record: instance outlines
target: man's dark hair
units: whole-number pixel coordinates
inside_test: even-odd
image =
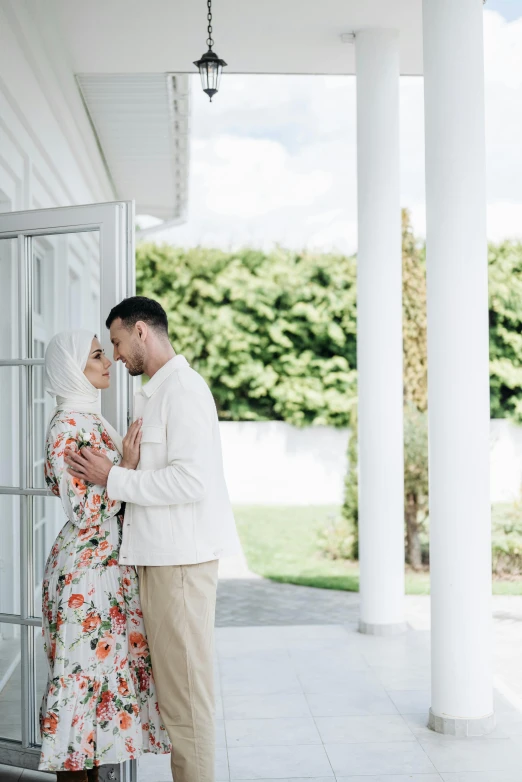
[[[168,320],[166,312],[160,304],[154,300],[143,296],[134,296],[122,300],[119,304],[112,308],[106,321],[106,327],[109,329],[111,325],[116,319],[120,318],[124,327],[130,330],[135,325],[137,321],[142,321],[158,331],[163,332],[168,336]]]

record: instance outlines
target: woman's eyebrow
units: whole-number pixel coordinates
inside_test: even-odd
[[[102,353],[103,351],[103,349],[99,348],[101,349],[97,349],[92,352],[91,355],[95,355],[97,353]]]

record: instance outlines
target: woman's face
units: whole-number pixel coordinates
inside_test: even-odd
[[[97,337],[94,337],[91,346],[91,350],[84,370],[84,374],[94,387],[98,389],[107,389],[110,385],[110,376],[109,369],[112,363],[106,356]]]

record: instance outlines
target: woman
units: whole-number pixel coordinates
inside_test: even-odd
[[[160,716],[140,605],[137,576],[133,567],[119,566],[118,560],[123,514],[122,506],[108,497],[105,487],[86,484],[70,475],[64,461],[64,450],[87,447],[101,450],[116,463],[135,470],[139,459],[140,421],[133,423],[123,441],[100,413],[99,390],[110,387],[110,363],[93,332],[76,330],[58,333],[50,342],[45,355],[45,388],[58,402],[49,425],[46,441],[45,481],[52,492],[60,497],[67,521],[58,536],[47,561],[43,585],[43,633],[49,666],[49,678],[41,709],[42,750],[39,769],[57,772],[58,782],[84,782],[98,779],[98,768],[101,764],[116,763],[136,758],[144,752],[169,753],[171,748],[167,733]]]

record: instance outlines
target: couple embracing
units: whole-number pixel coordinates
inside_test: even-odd
[[[214,701],[213,664],[215,607],[219,557],[237,552],[239,545],[223,472],[218,420],[213,397],[204,379],[170,346],[166,313],[158,303],[144,297],[130,297],[112,309],[107,320],[115,360],[122,360],[131,376],[146,374],[150,379],[135,397],[135,418],[124,438],[101,416],[100,391],[109,387],[111,362],[105,354],[96,335],[86,330],[63,331],[52,338],[45,353],[45,387],[57,399],[46,437],[45,484],[60,498],[67,519],[48,557],[43,584],[43,632],[50,676],[41,707],[42,750],[39,769],[57,772],[59,782],[97,781],[100,766],[138,758],[143,752],[170,753],[175,782],[212,782],[214,778]]]

